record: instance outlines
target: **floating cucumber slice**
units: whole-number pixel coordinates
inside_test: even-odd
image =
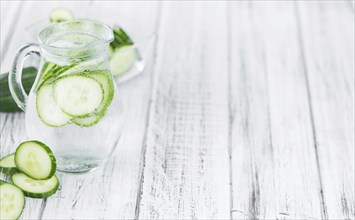
[[[54,194],[57,190],[59,186],[59,182],[57,177],[54,174],[50,179],[44,180],[36,180],[22,173],[17,173],[13,175],[12,174],[12,179],[13,183],[23,191],[26,196],[34,198],[46,198]]]
[[[55,8],[50,14],[50,21],[53,22],[60,22],[72,20],[74,19],[72,12],[65,8]]]
[[[96,124],[102,119],[106,112],[105,110],[105,112],[98,114],[86,117],[80,118],[75,118],[72,122],[80,126],[84,127],[88,127],[92,126]]]
[[[43,83],[39,88],[37,92],[36,103],[37,112],[40,119],[47,125],[53,127],[59,127],[68,124],[72,118],[70,115],[64,113],[57,105],[54,100],[53,91],[53,84],[51,84]]]
[[[115,50],[110,60],[110,68],[113,75],[113,76],[117,76],[122,74],[128,71],[132,66],[136,60],[137,58],[137,54],[136,50],[133,46],[129,45],[125,46],[123,46]]]
[[[19,188],[14,185],[1,181],[0,182],[0,219],[18,219],[21,215],[24,208],[25,202],[25,197],[23,192]]]
[[[15,155],[16,154],[11,154],[4,157],[0,160],[0,172],[2,172],[6,174],[12,174],[18,171],[16,167],[14,159]]]
[[[66,75],[66,73],[70,73],[74,70],[75,72],[75,70],[78,65],[79,64],[73,64],[65,66],[61,66],[57,64],[50,62],[45,62],[42,68],[41,74],[41,78],[39,84],[40,85],[44,82],[52,78],[57,77],[62,75]]]
[[[50,148],[43,143],[38,141],[28,141],[20,144],[16,151],[15,156],[15,163],[18,169],[30,177],[35,178],[33,179],[43,180],[51,178],[54,174],[56,170],[56,160]]]
[[[103,101],[103,105],[104,107],[108,107],[111,103],[113,99],[114,93],[114,86],[112,77],[108,71],[95,71],[89,74],[92,77],[100,83],[103,89],[104,93]]]
[[[93,78],[83,74],[81,75],[70,75],[59,78],[56,82],[54,86],[54,97],[55,101],[62,111],[69,115],[74,116],[86,116],[94,112],[99,109],[102,103],[104,95],[103,89],[101,85],[98,81]]]
[[[108,107],[111,103],[113,99],[114,93],[114,88],[113,81],[110,76],[108,71],[97,71],[90,73],[90,76],[94,78],[100,83],[102,87],[104,92],[104,96],[102,104],[100,108],[101,109],[98,109],[96,114],[85,117],[80,117],[73,119],[73,123],[84,127],[88,127],[96,124],[103,118],[106,113]]]

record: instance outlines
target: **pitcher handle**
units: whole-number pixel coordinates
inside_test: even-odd
[[[17,103],[18,107],[25,111],[26,107],[26,102],[28,98],[28,96],[23,87],[22,82],[22,71],[24,62],[27,57],[34,54],[40,57],[41,55],[41,51],[39,45],[35,44],[27,44],[19,49],[15,57],[12,68],[8,77],[9,77],[8,81],[11,94],[16,103]]]

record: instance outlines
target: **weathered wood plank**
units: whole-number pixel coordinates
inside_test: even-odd
[[[355,219],[355,195],[354,132],[354,64],[355,60],[354,29],[354,12],[345,1],[335,1],[331,2],[298,2],[298,14],[304,57],[304,62],[307,70],[308,82],[314,125],[315,137],[322,183],[327,215],[330,219]]]
[[[231,23],[231,101],[233,194],[233,219],[320,219],[322,211],[321,204],[320,188],[312,130],[304,70],[302,66],[294,7],[293,2],[233,2],[230,9]]]
[[[0,41],[1,50],[0,57],[0,61],[2,61],[5,56],[7,50],[9,45],[10,38],[12,35],[15,27],[17,23],[18,19],[17,19],[20,14],[22,8],[22,4],[18,1],[14,2],[10,1],[2,1],[0,2],[1,14],[1,24],[0,28],[1,34]],[[1,66],[0,73],[3,73],[4,69],[2,64]]]
[[[79,175],[60,175],[60,179],[62,184],[60,192],[55,196],[48,199],[43,215],[43,219],[66,219],[70,218],[79,219],[134,219],[136,207],[137,197],[139,193],[140,176],[142,171],[142,145],[145,132],[149,100],[149,96],[151,88],[151,76],[153,69],[154,49],[147,58],[148,65],[142,75],[135,79],[119,86],[118,94],[122,99],[124,110],[124,129],[123,136],[113,156],[104,168],[91,174]],[[155,32],[158,15],[158,9],[159,3],[145,2],[112,2],[106,3],[101,1],[93,3],[92,7],[105,8],[115,11],[121,11],[131,15],[135,15],[139,14],[140,19],[138,24],[142,33]],[[115,17],[108,18],[100,17],[103,19],[110,19],[109,21],[121,24],[120,20],[114,21]]]
[[[226,8],[226,4],[219,2],[164,2],[158,54],[158,62],[154,82],[146,144],[146,151],[142,192],[139,210],[139,219],[226,219],[230,217],[228,134],[228,101],[227,78],[228,74]]]

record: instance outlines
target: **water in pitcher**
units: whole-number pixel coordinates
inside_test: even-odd
[[[48,56],[41,68],[37,81],[37,85],[32,88],[27,101],[26,112],[26,127],[29,138],[42,141],[51,147],[57,159],[58,169],[69,172],[81,172],[90,170],[105,162],[116,146],[122,129],[122,107],[117,94],[117,90],[108,67],[107,51],[103,49],[101,54],[90,57],[91,50],[85,51],[83,47],[92,45],[99,40],[95,35],[83,32],[59,32],[48,38],[46,43],[59,49],[66,48],[71,48],[68,53],[79,59],[68,60],[55,56]]]

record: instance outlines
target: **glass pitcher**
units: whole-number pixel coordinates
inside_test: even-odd
[[[9,75],[9,85],[13,98],[21,109],[25,111],[25,120],[28,137],[33,140],[38,140],[50,146],[56,157],[58,170],[68,172],[84,172],[92,170],[105,162],[113,152],[121,135],[122,129],[122,107],[116,87],[109,69],[108,54],[108,47],[113,38],[113,33],[110,27],[102,23],[85,20],[77,20],[62,23],[52,24],[44,28],[38,35],[39,45],[33,44],[26,45],[19,50],[15,58],[12,71]],[[41,61],[38,73],[29,95],[24,91],[21,81],[23,63],[26,57],[33,54],[40,56]]]

